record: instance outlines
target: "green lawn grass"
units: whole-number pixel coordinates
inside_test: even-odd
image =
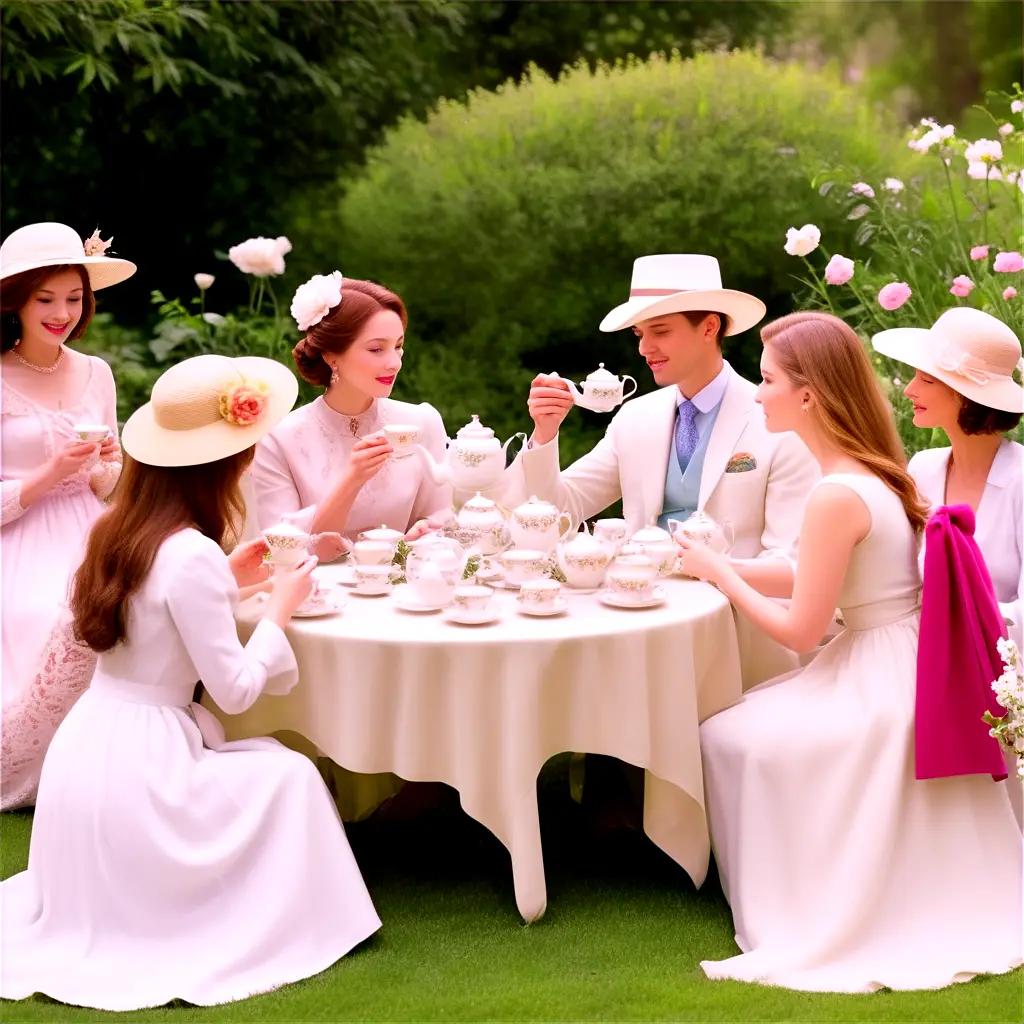
[[[364,822],[347,830],[385,927],[375,937],[318,977],[243,1002],[207,1009],[182,1004],[122,1016],[133,1021],[406,1021],[419,1020],[842,1021],[1019,1022],[1024,1018],[1023,973],[976,980],[935,993],[881,993],[859,996],[812,995],[704,979],[698,960],[734,954],[730,914],[714,877],[696,892],[684,873],[639,833],[621,832],[595,838],[589,815],[565,798],[564,777],[557,772],[546,777],[542,801],[549,900],[546,918],[526,928],[516,914],[507,853],[487,832],[450,803],[407,823]],[[66,1006],[38,997],[28,1001],[0,1003],[0,1020],[80,1023],[120,1016]],[[0,870],[5,878],[26,865],[32,815],[18,812],[0,816]]]

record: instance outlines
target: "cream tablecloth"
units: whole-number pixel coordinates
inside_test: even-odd
[[[407,780],[444,782],[458,790],[464,810],[492,831],[511,853],[517,907],[528,922],[540,918],[547,907],[536,791],[537,774],[549,758],[563,751],[605,753],[646,769],[643,828],[651,839],[701,884],[707,872],[710,849],[698,738],[698,722],[737,701],[742,690],[735,622],[727,600],[707,583],[669,579],[667,603],[651,610],[621,610],[602,605],[594,595],[571,594],[566,615],[540,619],[518,614],[512,592],[496,592],[504,616],[493,626],[463,626],[447,622],[442,614],[403,613],[389,597],[370,598],[351,594],[342,614],[318,619],[294,619],[288,630],[300,669],[300,683],[287,697],[264,696],[242,716],[220,716],[231,739],[290,729],[304,736],[343,767],[360,773],[392,772]],[[239,630],[246,636],[256,611],[250,602],[239,609]],[[330,578],[331,566],[318,573]]]

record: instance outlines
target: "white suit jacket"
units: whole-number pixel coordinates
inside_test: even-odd
[[[794,557],[806,499],[820,472],[807,447],[792,433],[769,434],[761,409],[754,399],[757,387],[727,367],[728,383],[707,445],[697,507],[719,522],[731,522],[734,529],[733,557],[748,558],[771,552]],[[622,497],[624,517],[631,533],[652,523],[662,511],[668,462],[671,453],[679,389],[670,386],[626,403],[614,417],[601,441],[587,454],[560,473],[557,438],[547,444],[524,449],[510,468],[516,497],[537,495],[568,511],[576,524],[595,516]]]
[[[1024,638],[1022,599],[1024,595],[1024,445],[1005,439],[997,451],[976,514],[975,539],[986,561],[1010,636],[1021,646]],[[951,449],[947,447],[921,451],[912,457],[908,467],[921,495],[934,509],[945,504],[946,478]]]

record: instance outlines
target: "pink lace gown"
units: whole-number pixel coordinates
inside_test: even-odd
[[[67,602],[68,585],[83,556],[86,538],[120,472],[120,463],[93,463],[64,481],[26,509],[20,503],[22,481],[65,444],[76,438],[71,426],[78,422],[105,423],[117,434],[115,383],[108,365],[91,356],[86,387],[77,401],[58,412],[27,398],[4,381],[0,381],[0,483],[2,490],[2,519],[0,523],[0,564],[2,579],[2,782],[0,786],[0,810],[34,803],[42,761],[55,729],[89,682],[96,658],[72,640]]]

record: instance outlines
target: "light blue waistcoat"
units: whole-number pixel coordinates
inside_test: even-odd
[[[709,412],[696,448],[688,464],[685,474],[681,472],[673,441],[671,446],[666,475],[663,510],[657,521],[660,527],[667,530],[667,518],[684,520],[697,509],[703,468],[707,448],[722,402]],[[673,420],[673,433],[676,427]]]

